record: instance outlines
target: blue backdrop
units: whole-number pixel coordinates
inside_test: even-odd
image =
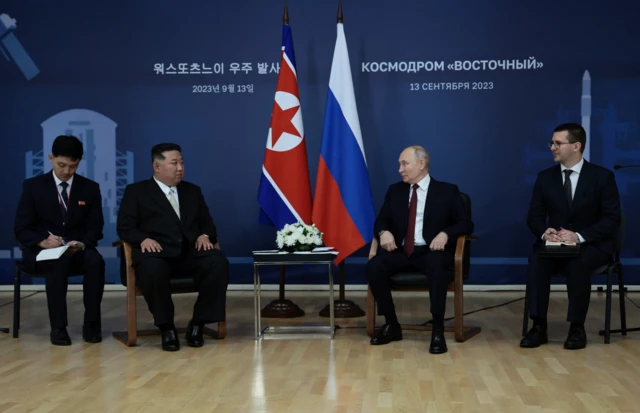
[[[182,144],[186,165],[186,179],[201,185],[217,225],[222,246],[232,263],[231,283],[251,283],[251,250],[274,248],[275,229],[258,225],[257,191],[276,83],[282,32],[282,2],[269,0],[168,2],[143,0],[110,2],[7,0],[0,4],[0,128],[4,150],[2,168],[3,197],[0,210],[0,283],[11,283],[13,258],[18,256],[13,235],[13,218],[23,179],[50,170],[47,159],[54,136],[67,132],[81,136],[87,152],[79,172],[101,183],[106,224],[101,250],[108,259],[108,282],[118,283],[115,222],[119,198],[126,183],[151,177],[150,148],[163,140]],[[589,130],[588,160],[610,168],[615,164],[640,164],[640,7],[636,1],[541,1],[529,5],[505,0],[440,2],[419,0],[345,0],[344,20],[375,207],[378,211],[388,185],[398,180],[397,157],[404,146],[420,143],[431,152],[433,178],[456,183],[471,196],[478,240],[472,247],[472,284],[522,284],[526,260],[533,238],[524,223],[535,173],[554,164],[546,144],[556,123],[577,120]],[[294,40],[312,187],[315,180],[330,67],[335,40],[337,1],[290,1],[289,13]],[[640,169],[620,169],[616,174],[629,231],[639,227]],[[640,242],[630,235],[624,253],[629,283],[639,282]],[[347,283],[364,284],[365,250],[347,260]],[[290,283],[324,283],[323,271],[307,268],[291,272]]]

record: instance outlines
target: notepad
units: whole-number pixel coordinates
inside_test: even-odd
[[[313,249],[313,252],[326,252],[330,251],[334,249],[334,247],[318,247]]]
[[[313,250],[315,251],[297,251],[292,253],[295,254],[305,254],[320,255],[329,254],[338,255],[339,253],[338,251],[328,250],[321,251],[317,251]]]
[[[62,246],[56,248],[44,249],[36,256],[36,261],[41,261],[58,259],[62,255],[63,255],[70,246],[66,245]]]
[[[560,242],[556,242],[546,241],[546,246],[575,246],[578,244],[574,243]]]
[[[264,255],[283,254],[288,254],[288,252],[287,251],[273,250],[262,250],[258,251],[252,251],[253,254],[260,255]]]

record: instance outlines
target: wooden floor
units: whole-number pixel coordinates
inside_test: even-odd
[[[340,326],[334,341],[323,339],[274,339],[254,341],[253,298],[250,292],[230,292],[228,300],[228,338],[221,341],[207,340],[203,349],[184,347],[177,353],[162,352],[158,337],[141,337],[137,348],[128,348],[111,338],[111,330],[124,328],[125,294],[107,291],[102,304],[104,343],[89,345],[81,340],[82,293],[70,292],[68,298],[72,347],[55,347],[49,344],[45,294],[41,293],[22,299],[22,328],[19,340],[5,334],[0,335],[0,412],[293,412],[298,413],[333,412],[597,412],[640,412],[640,332],[623,337],[614,334],[611,345],[604,345],[596,331],[603,326],[604,295],[593,294],[587,327],[589,346],[583,351],[568,351],[561,348],[569,326],[565,323],[566,295],[562,292],[552,293],[549,344],[538,349],[519,349],[523,301],[467,316],[466,323],[482,326],[482,333],[465,343],[456,343],[451,333],[446,336],[450,352],[437,356],[428,354],[430,333],[406,331],[403,341],[376,347],[368,345],[364,318],[337,321]],[[428,301],[416,293],[402,293],[395,297],[401,322],[421,323],[427,320]],[[310,314],[294,323],[324,322],[316,313],[327,304],[326,293],[295,292],[287,295]],[[497,304],[521,297],[523,293],[466,293],[466,311]],[[188,322],[194,295],[175,296],[178,325]],[[0,306],[0,327],[11,326],[12,304]],[[640,310],[628,302],[628,325],[640,326]],[[152,324],[143,300],[139,297],[139,314],[142,328]],[[365,309],[365,293],[349,293],[348,297]],[[0,293],[0,305],[11,302],[11,293]],[[618,313],[614,311],[613,326],[618,327]],[[447,315],[452,315],[450,296]]]

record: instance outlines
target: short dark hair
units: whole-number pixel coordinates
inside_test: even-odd
[[[586,133],[584,129],[580,124],[576,123],[564,123],[559,125],[554,129],[554,133],[557,132],[568,131],[568,139],[569,143],[574,143],[578,142],[582,144],[580,150],[583,154],[585,148],[586,142]]]
[[[181,148],[179,145],[172,143],[162,143],[154,146],[151,151],[152,163],[156,161],[156,160],[160,161],[165,160],[163,153],[170,151],[176,151],[181,152]]]
[[[54,141],[52,147],[52,155],[55,157],[60,157],[58,156],[66,157],[74,161],[81,160],[83,156],[83,144],[77,137],[68,135],[59,135]]]

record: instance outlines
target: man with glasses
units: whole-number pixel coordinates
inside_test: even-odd
[[[539,173],[535,183],[528,213],[527,224],[537,240],[529,260],[527,287],[530,304],[530,316],[534,324],[519,345],[525,348],[535,348],[548,342],[547,327],[547,314],[550,290],[550,277],[559,272],[565,275],[569,303],[567,319],[570,323],[569,333],[564,345],[564,349],[583,349],[587,342],[584,324],[590,300],[592,271],[610,262],[614,253],[616,230],[620,224],[621,216],[619,194],[612,171],[585,161],[582,156],[586,143],[586,134],[581,125],[574,123],[564,123],[555,128],[552,140],[548,144],[557,165]],[[566,258],[545,258],[538,255],[539,246],[548,241],[580,244],[579,256]]]

